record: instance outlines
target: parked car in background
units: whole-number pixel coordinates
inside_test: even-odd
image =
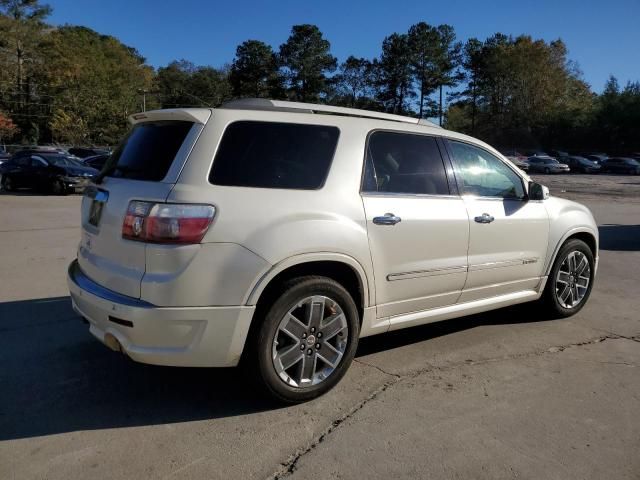
[[[301,402],[317,397],[337,384],[351,365],[359,338],[539,299],[545,317],[567,317],[580,311],[587,301],[595,279],[598,254],[598,227],[587,207],[549,194],[548,188],[531,180],[486,143],[415,118],[338,107],[256,99],[231,102],[216,109],[180,109],[150,111],[130,117],[133,126],[82,200],[81,215],[82,233],[76,259],[69,266],[67,280],[74,310],[88,321],[91,334],[111,348],[145,364],[230,368],[241,361],[264,390],[283,402]]]
[[[100,155],[109,153],[109,150],[105,149],[98,148],[80,147],[73,147],[68,149],[69,154],[73,155],[79,158],[86,158],[92,156]]]
[[[555,150],[550,150],[549,152],[549,156],[558,160],[561,161],[570,155],[569,154],[569,153],[565,151]]]
[[[582,155],[582,156],[598,164],[601,164],[609,158],[607,154],[601,153],[589,153]]]
[[[569,165],[572,173],[599,173],[602,167],[597,163],[584,157],[580,156],[569,156],[563,159],[564,162]]]
[[[620,173],[625,174],[640,175],[640,162],[632,158],[624,157],[616,157],[607,159],[602,165],[602,171],[609,173]]]
[[[561,163],[557,160],[549,156],[533,156],[528,158],[529,170],[530,173],[543,173],[547,174],[554,173],[566,173],[570,172],[570,168],[567,164]]]
[[[40,152],[29,155],[21,155],[0,165],[0,190],[11,191],[22,188],[28,188],[52,193],[58,195],[62,195],[72,191],[81,191],[99,174],[98,170],[84,165],[75,157],[58,153]]]
[[[501,153],[521,170],[527,172],[529,167],[527,161],[527,157],[521,153],[515,150],[502,150]]]
[[[27,147],[17,151],[15,151],[11,157],[11,159],[18,159],[24,157],[28,157],[34,154],[56,154],[69,155],[67,151],[57,147],[47,146],[36,146],[34,147]]]
[[[89,166],[98,170],[102,170],[104,166],[110,157],[110,154],[100,154],[102,155],[97,155],[89,157],[84,158],[82,161],[83,164]]]
[[[0,164],[4,163],[7,160],[12,156],[1,147],[0,148]]]

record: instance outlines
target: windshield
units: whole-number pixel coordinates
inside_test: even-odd
[[[62,155],[47,155],[43,157],[50,164],[57,166],[76,166],[80,167],[84,166],[77,160],[71,157]]]
[[[544,163],[547,164],[558,164],[560,163],[556,160],[549,158],[548,159],[544,159]]]

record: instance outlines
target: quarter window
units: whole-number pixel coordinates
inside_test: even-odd
[[[509,198],[524,198],[525,194],[521,177],[497,157],[482,149],[462,142],[449,141],[453,154],[453,160],[457,178],[463,194],[486,197]]]
[[[385,192],[403,194],[423,194],[446,195],[450,193],[444,164],[435,138],[423,135],[379,131],[371,134],[368,142],[362,191],[367,192]]]
[[[249,121],[239,121],[228,126],[221,140],[209,177],[210,182],[217,185],[308,190],[321,188],[325,181],[338,142],[339,131],[336,127],[315,125]]]

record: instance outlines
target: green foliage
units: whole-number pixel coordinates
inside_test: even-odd
[[[127,127],[126,116],[142,109],[140,91],[151,87],[153,70],[144,64],[144,59],[134,50],[122,44],[115,38],[99,34],[85,27],[64,26],[49,33],[41,49],[48,60],[40,71],[39,84],[44,86],[53,114],[49,124],[53,142],[76,143],[112,144],[118,141]]]
[[[249,97],[260,98],[265,97],[278,98],[284,96],[283,80],[279,70],[276,56],[270,46],[258,40],[247,40],[238,46],[236,50],[236,56],[231,66],[229,81],[231,85],[232,92],[235,97]]]
[[[185,60],[171,62],[167,67],[159,68],[154,83],[153,95],[156,95],[161,108],[193,107],[215,107],[231,97],[231,86],[228,81],[229,75],[227,70],[220,70],[206,66],[196,66],[192,63]]]
[[[381,56],[379,60],[374,61],[374,66],[376,78],[376,84],[378,88],[377,98],[386,111],[397,114],[410,113],[409,100],[415,96],[412,86],[411,52],[409,46],[409,40],[407,35],[394,33],[383,40]]]
[[[336,58],[330,54],[330,43],[325,39],[317,26],[308,24],[292,26],[291,34],[286,43],[280,45],[279,58],[288,86],[288,95],[294,100],[306,102],[317,102],[327,91],[327,81],[326,74],[335,70],[337,63]]]

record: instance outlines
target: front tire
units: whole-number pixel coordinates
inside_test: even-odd
[[[11,192],[14,190],[14,187],[12,179],[7,175],[0,175],[0,191]]]
[[[254,340],[252,365],[255,369],[257,380],[271,396],[282,402],[296,403],[310,400],[327,392],[339,382],[351,364],[357,348],[360,326],[358,310],[352,297],[342,285],[328,277],[308,276],[290,280],[284,284],[280,295],[268,310]]]
[[[554,318],[565,318],[576,314],[584,307],[591,293],[595,271],[595,265],[593,253],[589,247],[584,241],[577,239],[570,239],[561,247],[547,281],[541,300],[547,312]]]

